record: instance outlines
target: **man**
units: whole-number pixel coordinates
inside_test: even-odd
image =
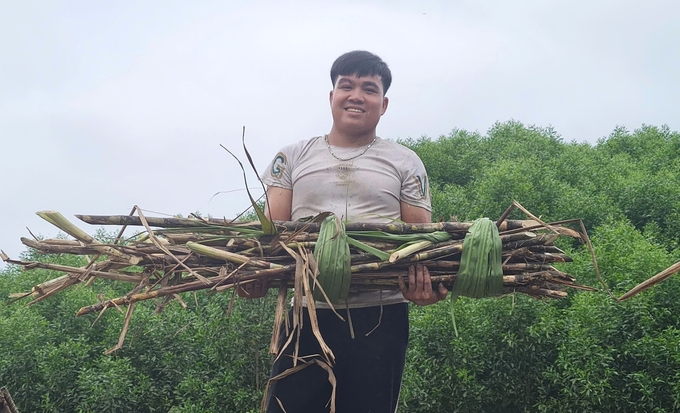
[[[365,51],[353,51],[340,56],[331,67],[333,90],[329,93],[333,124],[329,134],[284,147],[276,156],[262,178],[267,187],[266,213],[273,220],[291,221],[329,211],[350,222],[389,222],[396,219],[409,223],[426,223],[431,221],[430,197],[426,172],[422,162],[412,150],[376,136],[376,127],[389,104],[385,95],[391,83],[391,73],[387,65],[377,56]],[[337,383],[336,409],[340,413],[392,413],[396,410],[408,339],[408,300],[419,305],[428,305],[444,299],[448,292],[442,285],[433,291],[427,269],[419,264],[409,269],[408,286],[400,279],[400,292],[381,291],[350,294],[345,307],[336,306],[352,323],[355,338],[351,338],[348,323],[342,321],[323,303],[317,303],[317,315],[322,336],[337,357],[333,370]],[[288,413],[306,413],[327,412],[331,393],[328,373],[318,366],[312,366],[272,383],[267,412],[281,412],[280,402]],[[304,328],[300,336],[300,356],[322,353],[311,331],[308,315],[305,310]],[[239,290],[239,295],[254,298],[265,295],[268,285],[250,283]],[[292,367],[291,359],[284,354],[274,363],[272,377]]]

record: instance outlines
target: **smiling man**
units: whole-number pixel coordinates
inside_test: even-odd
[[[353,51],[340,56],[331,67],[332,90],[329,95],[333,124],[329,133],[285,147],[274,158],[262,178],[267,187],[267,212],[271,219],[287,221],[310,217],[327,210],[351,222],[388,222],[398,219],[408,223],[422,223],[431,221],[430,197],[426,172],[422,162],[414,152],[403,146],[376,136],[376,129],[381,117],[386,113],[389,101],[385,95],[392,81],[390,69],[377,55],[364,51]],[[392,413],[396,411],[408,339],[408,300],[422,306],[444,300],[448,292],[443,286],[433,291],[427,269],[419,266],[410,268],[408,287],[400,281],[400,291],[383,291],[351,293],[344,306],[335,307],[347,319],[351,319],[355,338],[351,337],[348,323],[341,321],[325,303],[317,302],[317,315],[322,336],[337,357],[333,370],[337,383],[336,405],[338,413]],[[272,383],[267,406],[267,412],[281,412],[280,402],[288,413],[306,413],[327,412],[331,395],[327,372],[315,365]],[[300,338],[300,356],[322,354],[310,327],[309,316],[305,310],[304,326]],[[292,366],[290,355],[293,346],[289,346],[273,365],[272,378]],[[262,296],[267,292],[268,285],[246,284],[239,294],[251,298]],[[281,346],[288,339],[282,334]]]

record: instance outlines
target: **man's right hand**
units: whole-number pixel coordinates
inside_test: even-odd
[[[250,281],[237,286],[237,293],[239,297],[247,298],[251,299],[256,298],[260,298],[266,295],[271,283],[271,280],[264,280],[258,279],[256,280]]]

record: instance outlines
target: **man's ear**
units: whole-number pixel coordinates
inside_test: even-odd
[[[333,90],[331,90],[329,94],[329,102],[331,105],[332,107],[333,95]]]
[[[382,106],[381,117],[386,111],[388,106],[389,100],[387,97],[383,97],[383,101]]]

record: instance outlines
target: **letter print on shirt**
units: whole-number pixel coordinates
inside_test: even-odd
[[[286,168],[287,160],[285,155],[283,152],[279,152],[275,157],[272,163],[270,172],[273,177],[277,178],[281,178],[282,175]]]
[[[352,164],[340,163],[336,165],[337,169],[336,176],[337,180],[332,183],[337,186],[342,186],[349,187],[353,181],[353,174],[355,169],[358,169]]]
[[[423,174],[423,176],[417,175],[412,178],[416,180],[421,198],[421,199],[425,199],[427,195],[428,185],[427,179],[427,175]]]

